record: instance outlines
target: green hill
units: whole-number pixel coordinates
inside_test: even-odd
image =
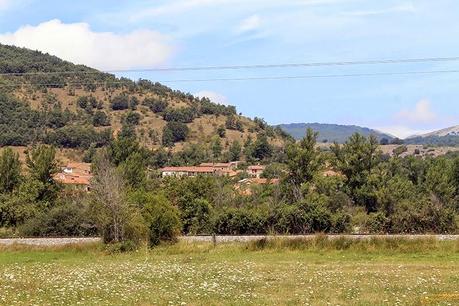
[[[277,126],[296,139],[301,139],[305,134],[307,129],[310,128],[319,133],[318,142],[331,142],[344,143],[351,135],[355,133],[359,133],[365,136],[374,135],[380,140],[383,138],[390,140],[394,138],[393,136],[386,134],[380,132],[375,130],[363,127],[351,125],[323,124],[321,123],[294,123],[290,124],[282,124]]]
[[[157,148],[164,145],[179,150],[189,144],[201,144],[208,147],[218,134],[223,151],[228,149],[235,140],[242,144],[250,138],[256,139],[257,135],[264,134],[272,144],[281,144],[286,136],[280,129],[272,128],[260,119],[253,120],[239,115],[235,107],[216,104],[205,98],[198,98],[188,93],[181,92],[148,80],[133,81],[129,79],[116,77],[82,65],[75,65],[51,55],[22,48],[0,45],[0,146],[26,146],[36,143],[46,143],[65,148],[88,148],[92,146],[98,147],[106,145],[112,137],[122,133],[135,134],[143,146]]]

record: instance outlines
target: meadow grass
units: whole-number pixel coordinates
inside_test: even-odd
[[[47,248],[16,246],[0,247],[0,304],[37,305],[57,304],[76,305],[291,305],[459,305],[459,242],[453,241],[390,239],[377,239],[362,241],[343,239],[331,240],[321,236],[311,240],[263,240],[246,243],[230,243],[214,245],[210,243],[190,243],[182,242],[172,245],[163,245],[151,250],[145,248],[133,253],[109,255],[100,244]]]

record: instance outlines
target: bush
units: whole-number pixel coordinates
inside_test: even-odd
[[[165,111],[168,106],[168,105],[167,101],[161,100],[156,100],[151,98],[147,98],[143,101],[143,105],[147,106],[152,112],[157,113],[161,113]]]
[[[242,122],[235,116],[231,115],[229,116],[228,116],[225,124],[226,128],[230,130],[236,130],[241,132],[245,131],[244,130]]]
[[[131,111],[126,114],[126,115],[123,119],[124,123],[127,125],[133,126],[135,125],[139,125],[141,117],[139,113],[133,112]]]
[[[169,108],[171,109],[166,109],[166,110],[163,115],[163,119],[166,121],[171,122],[192,123],[195,117],[195,113],[193,109],[191,108],[183,108],[175,109]]]
[[[275,211],[274,220],[274,226],[276,231],[280,233],[291,234],[305,234],[323,232],[330,232],[332,229],[333,222],[331,213],[321,204],[302,202],[294,204],[282,206]],[[337,229],[341,225],[337,221]],[[344,221],[338,220],[342,223]]]
[[[24,236],[49,237],[56,236],[76,237],[89,236],[93,236],[97,234],[96,226],[88,220],[88,218],[85,207],[80,202],[76,201],[72,203],[68,203],[55,207],[48,211],[42,211],[34,217],[28,220],[19,228],[19,232]]]
[[[230,235],[241,235],[262,234],[266,234],[268,231],[268,216],[266,212],[245,208],[238,209],[227,209],[218,214],[215,220],[215,231],[217,234]]]
[[[389,229],[389,219],[382,212],[378,212],[376,213],[370,213],[366,222],[364,225],[364,229],[368,232],[370,233],[374,233],[383,234],[388,233]]]
[[[129,108],[129,98],[127,95],[123,94],[115,97],[111,100],[111,106],[112,110],[125,110]]]
[[[107,114],[103,111],[96,111],[94,114],[92,122],[93,126],[98,127],[105,126],[109,126],[111,125],[110,120]]]
[[[180,226],[179,214],[178,210],[174,207],[171,204],[164,196],[138,192],[133,196],[135,203],[143,205],[142,212],[147,227],[150,246],[155,246],[164,241],[169,241],[167,242],[175,241],[180,232],[181,224]]]
[[[183,226],[183,232],[186,234],[208,234],[212,233],[210,220],[211,216],[211,206],[207,200],[199,198],[197,198],[189,202],[187,198],[180,205],[181,218]]]
[[[188,136],[189,130],[189,129],[186,124],[178,122],[168,122],[164,128],[163,129],[163,134],[162,141],[163,145],[168,146],[170,146],[177,142],[184,141],[185,141]]]

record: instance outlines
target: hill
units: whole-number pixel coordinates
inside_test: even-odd
[[[411,144],[415,144],[420,145],[418,144],[441,146],[459,146],[459,125],[443,129],[422,135],[413,136],[406,139],[404,143]]]
[[[256,118],[252,120],[238,114],[235,107],[216,104],[205,98],[201,98],[146,80],[133,81],[125,78],[119,78],[82,65],[75,65],[51,55],[22,48],[0,45],[0,146],[27,146],[34,143],[43,143],[52,144],[62,148],[73,148],[84,149],[106,145],[112,137],[121,133],[128,134],[135,134],[143,146],[151,148],[158,148],[162,146],[173,147],[176,152],[189,144],[199,144],[207,147],[218,137],[223,150],[228,149],[237,140],[241,145],[250,138],[254,140],[261,134],[266,135],[270,144],[281,144],[287,136],[279,129],[272,128],[261,119]]]
[[[383,138],[390,140],[395,137],[375,130],[363,127],[352,125],[323,124],[323,123],[294,123],[290,124],[282,124],[277,126],[296,139],[301,139],[305,134],[307,129],[310,128],[319,133],[318,142],[331,142],[344,143],[351,135],[355,133],[359,133],[365,136],[374,135],[380,140]]]

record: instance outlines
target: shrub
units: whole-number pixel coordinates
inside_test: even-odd
[[[147,98],[143,101],[143,105],[147,106],[152,112],[157,113],[161,113],[165,111],[168,106],[168,105],[167,101],[161,100],[156,100],[151,98]]]
[[[107,114],[103,111],[96,111],[94,114],[92,122],[93,126],[97,127],[106,126],[110,126],[110,120]]]
[[[181,218],[183,226],[183,232],[186,234],[201,234],[205,233],[210,234],[211,232],[211,226],[210,222],[211,214],[211,206],[207,200],[198,198],[191,201],[189,201],[186,199],[180,203]]]
[[[115,97],[111,100],[111,108],[114,110],[125,110],[129,108],[129,98],[127,95],[123,94]]]
[[[174,144],[175,142],[184,141],[185,141],[188,136],[189,130],[189,129],[186,124],[178,122],[168,122],[164,128],[163,129],[163,135],[162,139],[163,145],[169,146]]]
[[[183,108],[175,109],[169,108],[164,112],[163,117],[164,120],[169,122],[173,122],[190,123],[194,120],[195,116],[195,113],[192,108]]]
[[[297,234],[305,234],[321,232],[328,232],[332,230],[332,225],[333,225],[331,213],[324,207],[320,204],[301,202],[295,204],[282,206],[275,211],[274,218],[274,227],[276,231],[280,233]]]
[[[225,124],[226,128],[230,130],[235,130],[243,132],[244,130],[242,122],[235,116],[233,115],[229,115],[231,116],[228,116]]]
[[[219,234],[228,235],[239,235],[262,234],[266,234],[268,231],[268,216],[266,212],[245,208],[236,209],[232,208],[231,209],[227,209],[218,214],[215,220],[215,232]]]
[[[141,117],[139,113],[133,112],[131,111],[126,114],[126,115],[123,119],[124,123],[127,125],[131,125],[131,126],[135,125],[139,125]]]
[[[89,221],[85,207],[80,202],[76,201],[72,203],[68,203],[55,207],[48,211],[42,211],[34,217],[27,220],[25,224],[20,227],[19,231],[22,235],[27,236],[47,237],[54,236],[69,236],[73,237],[90,236],[96,235],[97,231],[95,225]]]
[[[163,195],[156,195],[139,191],[129,195],[130,202],[137,206],[141,207],[142,215],[145,221],[145,223],[148,229],[149,246],[154,246],[164,241],[175,241],[178,234],[179,236],[181,226],[180,223],[178,210],[174,207],[171,204]]]

